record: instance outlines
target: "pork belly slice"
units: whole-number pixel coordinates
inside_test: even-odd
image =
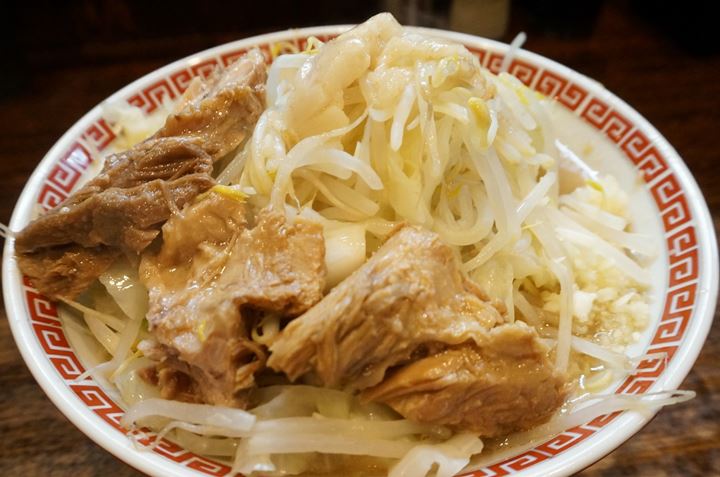
[[[265,367],[267,349],[251,340],[251,330],[267,312],[290,318],[302,313],[321,299],[325,279],[324,244],[321,225],[299,219],[291,224],[280,214],[266,210],[260,212],[254,225],[248,223],[244,203],[212,191],[208,195],[184,211],[182,215],[173,216],[163,227],[163,244],[158,254],[146,254],[141,263],[141,278],[150,292],[149,324],[155,343],[143,343],[142,351],[159,363],[157,369],[161,390],[166,398],[182,398],[194,393],[196,401],[245,408],[248,389],[255,385],[254,375]],[[180,373],[191,378],[187,383],[192,389],[179,389],[172,373]]]
[[[533,330],[521,324],[505,324],[501,306],[493,303],[460,273],[456,258],[436,233],[406,225],[394,234],[364,265],[337,286],[319,303],[287,326],[271,347],[267,366],[284,373],[293,381],[300,379],[317,385],[360,391],[365,399],[387,403],[403,415],[414,420],[473,430],[486,435],[520,429],[548,418],[562,402],[565,394],[564,377],[556,373],[547,356],[548,351]],[[512,396],[513,417],[498,411],[508,396]],[[525,398],[529,393],[538,393],[537,402]]]

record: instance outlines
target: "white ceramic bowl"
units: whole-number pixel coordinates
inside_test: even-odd
[[[598,168],[618,174],[632,196],[632,213],[640,230],[654,235],[661,253],[653,266],[654,283],[651,325],[632,351],[636,356],[646,352],[659,353],[640,363],[635,371],[615,384],[615,392],[631,393],[675,389],[689,371],[701,349],[712,320],[718,287],[718,258],[712,222],[699,188],[676,151],[641,115],[593,80],[538,55],[519,50],[509,70],[530,87],[555,98],[567,112],[558,112],[558,120],[565,121],[565,140],[580,147],[582,141],[591,142],[594,150],[587,159]],[[90,438],[127,463],[150,475],[200,476],[229,474],[228,465],[196,455],[167,441],[149,451],[135,448],[118,422],[123,413],[115,393],[92,380],[74,381],[90,363],[83,362],[82,343],[63,327],[54,304],[38,294],[20,275],[14,259],[13,240],[6,240],[3,261],[3,289],[7,313],[18,348],[37,381],[59,409]],[[499,462],[491,462],[469,475],[478,476],[512,475],[569,475],[597,461],[638,431],[650,418],[628,412],[599,418],[567,431],[531,449],[516,449]],[[73,126],[46,155],[25,186],[10,222],[11,230],[20,230],[40,209],[53,207],[89,176],[98,153],[109,149],[115,136],[102,118],[101,107],[95,107]],[[259,46],[269,59],[272,44],[281,43],[302,49],[306,38],[313,35],[325,40],[349,28],[343,25],[286,31],[254,37],[220,46],[176,62],[143,77],[114,94],[109,100],[125,100],[150,112],[166,97],[178,97],[194,75],[209,73],[217,65],[225,65],[250,48]],[[445,31],[417,29],[427,33],[464,44],[490,69],[497,72],[508,45],[477,37]]]

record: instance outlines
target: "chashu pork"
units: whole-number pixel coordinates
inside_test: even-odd
[[[280,214],[267,210],[259,212],[254,225],[247,222],[245,204],[214,189],[179,215],[173,216],[163,227],[163,244],[158,254],[146,253],[140,265],[141,279],[149,289],[150,305],[147,316],[154,343],[142,343],[145,354],[158,362],[157,379],[164,397],[196,400],[200,402],[245,408],[247,395],[244,391],[254,386],[254,374],[265,366],[266,350],[251,339],[251,330],[262,315],[270,313],[291,317],[302,313],[321,299],[325,279],[324,244],[321,225],[299,219],[291,224]]]
[[[563,379],[548,360],[548,350],[538,339],[533,329],[520,323],[497,326],[483,334],[479,340],[483,344],[471,343],[450,347],[441,352],[418,360],[397,369],[379,385],[364,391],[362,395],[363,400],[385,402],[406,418],[420,422],[442,424],[457,430],[471,430],[485,437],[503,436],[516,431],[530,429],[545,421],[563,404],[566,392]]]
[[[271,348],[270,366],[285,373],[293,380],[307,374],[324,386],[360,389],[379,384],[388,368],[413,359],[414,355],[449,344],[459,344],[504,321],[501,313],[460,273],[451,249],[442,242],[437,235],[417,227],[407,226],[398,231],[361,267],[330,291],[320,303],[287,326]]]
[[[238,147],[247,136],[264,109],[264,93],[267,71],[262,53],[258,50],[252,50],[221,72],[217,72],[207,80],[196,78],[178,103],[178,111],[168,116],[164,125],[153,137],[200,137],[202,148],[216,160],[224,156]]]
[[[72,298],[85,289],[123,253],[138,254],[159,234],[160,227],[173,214],[180,210],[196,196],[214,185],[211,175],[213,162],[238,146],[251,129],[263,109],[266,68],[260,52],[250,52],[223,72],[215,75],[183,98],[182,109],[168,118],[165,125],[152,137],[127,151],[108,156],[101,173],[55,208],[34,220],[17,234],[15,243],[18,265],[40,291],[50,297]]]
[[[269,367],[285,373],[293,382],[301,378],[314,384],[359,391],[366,400],[385,402],[406,417],[419,421],[445,425],[458,429],[472,430],[487,436],[527,428],[548,418],[561,404],[565,395],[565,377],[556,372],[548,357],[548,351],[533,330],[521,324],[506,324],[501,312],[474,285],[462,276],[452,251],[435,233],[417,227],[405,226],[394,234],[365,264],[337,286],[319,303],[287,326],[270,348]]]

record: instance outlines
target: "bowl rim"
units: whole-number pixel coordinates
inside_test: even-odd
[[[695,224],[700,267],[693,322],[672,360],[656,383],[667,390],[676,389],[691,369],[701,349],[713,320],[718,291],[718,253],[714,227],[708,207],[696,182],[681,157],[656,128],[624,101],[606,89],[598,82],[548,58],[525,50],[517,50],[516,57],[561,74],[570,80],[585,87],[595,95],[622,112],[639,129],[645,132],[652,145],[656,147],[668,163],[668,167],[680,181],[681,190],[685,193]],[[106,450],[131,466],[150,475],[182,474],[187,475],[205,475],[175,463],[155,453],[136,450],[126,435],[116,432],[106,432],[108,425],[87,407],[78,405],[77,397],[57,374],[32,332],[23,296],[22,278],[14,259],[14,240],[9,237],[4,245],[2,279],[6,312],[13,336],[24,361],[45,393],[60,411],[87,436]],[[245,38],[207,49],[183,58],[150,72],[114,93],[75,122],[48,151],[28,179],[15,206],[9,226],[13,230],[20,230],[27,222],[39,189],[59,156],[101,112],[102,104],[124,98],[144,86],[181,68],[197,65],[207,58],[234,50],[310,36],[336,35],[355,25],[330,25],[278,31]],[[519,471],[514,475],[567,475],[580,470],[601,459],[637,432],[655,416],[656,411],[645,416],[627,412],[595,433],[592,438],[530,468]],[[505,53],[510,46],[504,43],[463,33],[420,27],[404,27],[411,31],[428,34],[493,52]]]

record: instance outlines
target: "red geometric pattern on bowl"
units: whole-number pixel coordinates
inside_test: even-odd
[[[555,71],[551,71],[519,59],[514,59],[507,70],[526,85],[547,96],[554,98],[616,143],[640,172],[661,215],[669,256],[668,289],[660,322],[654,332],[647,354],[651,356],[643,360],[617,389],[616,393],[635,394],[647,391],[662,374],[678,349],[691,318],[697,292],[699,268],[697,235],[687,199],[678,179],[651,141],[627,118],[604,101]],[[68,386],[84,404],[117,431],[129,434],[119,423],[124,411],[90,378],[77,382],[84,369],[67,341],[54,304],[39,294],[25,278],[24,285],[26,302],[35,334],[49,360]],[[102,117],[87,128],[63,154],[46,178],[36,201],[44,209],[52,208],[69,195],[92,161],[112,144],[117,136]],[[596,418],[589,423],[569,429],[539,445],[513,457],[464,475],[468,477],[504,476],[529,468],[563,452],[588,438],[622,414],[618,412]],[[193,66],[179,69],[130,96],[126,101],[149,114],[165,101],[181,96],[194,76],[206,76],[216,67],[225,67],[248,51],[244,48],[209,58]],[[154,452],[182,465],[207,475],[222,476],[230,473],[231,468],[224,464],[192,453],[171,442],[165,440],[151,448]],[[266,44],[258,45],[269,63],[277,52],[302,51],[307,44],[308,37],[301,37],[276,45]],[[498,71],[505,56],[496,52],[468,47],[479,59],[482,65],[494,72]],[[156,437],[152,432],[136,431],[134,438],[144,444],[153,443]],[[326,35],[319,38],[325,42],[333,37]]]

